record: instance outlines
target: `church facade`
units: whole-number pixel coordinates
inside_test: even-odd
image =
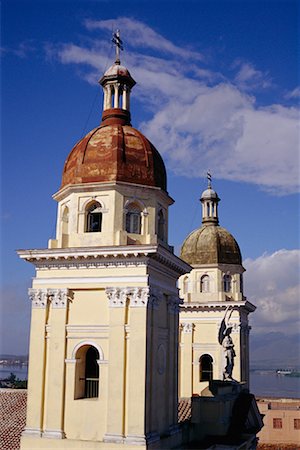
[[[32,304],[26,427],[22,434],[21,449],[75,449],[79,448],[114,449],[179,448],[183,441],[183,430],[178,423],[178,396],[187,397],[198,394],[214,379],[227,379],[225,404],[229,400],[226,423],[230,424],[231,408],[240,391],[230,380],[248,381],[248,313],[255,309],[244,297],[241,283],[243,269],[239,249],[231,261],[198,261],[193,255],[199,250],[192,234],[185,241],[180,258],[175,256],[168,242],[168,208],[173,202],[167,191],[167,180],[164,162],[156,149],[145,136],[131,125],[130,94],[135,82],[127,68],[121,65],[119,57],[120,37],[115,33],[116,60],[100,80],[104,93],[102,122],[75,145],[65,162],[60,189],[53,197],[57,202],[57,218],[56,237],[50,240],[47,249],[18,250],[19,257],[35,265],[35,273],[29,295]],[[218,342],[216,332],[221,326],[224,311],[229,311],[228,330],[231,326],[235,334],[231,344],[238,362],[225,370],[221,363],[223,338]],[[205,225],[217,225],[217,197],[207,199],[203,194]],[[197,409],[193,420],[197,427],[185,439],[186,443],[201,436]],[[224,274],[232,276],[232,290],[223,289]],[[244,448],[253,448],[253,432],[251,438]]]

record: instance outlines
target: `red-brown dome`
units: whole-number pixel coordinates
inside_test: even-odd
[[[77,184],[95,182],[121,181],[149,186],[158,187],[166,191],[166,172],[164,162],[156,149],[144,135],[130,125],[130,113],[122,109],[113,108],[103,112],[102,122],[100,126],[91,131],[76,144],[66,160],[64,167],[61,187],[72,184]]]

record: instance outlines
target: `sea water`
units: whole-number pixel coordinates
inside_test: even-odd
[[[250,372],[250,392],[254,394],[258,397],[268,397],[291,398],[300,398],[300,377],[293,377],[282,375],[278,375],[275,370],[271,371],[256,370]]]

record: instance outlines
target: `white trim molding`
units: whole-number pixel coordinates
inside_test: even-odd
[[[77,352],[82,346],[87,345],[95,347],[98,350],[99,354],[99,358],[101,361],[104,360],[104,354],[103,350],[98,344],[93,341],[89,340],[84,340],[80,342],[73,348],[71,359],[68,362],[72,360],[78,360],[78,358],[76,358],[76,354]]]
[[[53,439],[64,439],[66,436],[64,431],[62,430],[46,430],[42,433],[42,437],[44,438]]]
[[[22,433],[22,436],[26,437],[30,437],[39,438],[42,436],[42,430],[38,428],[28,428],[26,426]]]
[[[112,443],[124,443],[124,436],[120,434],[107,433],[104,435],[103,442]]]

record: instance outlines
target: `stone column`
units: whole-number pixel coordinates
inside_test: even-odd
[[[126,85],[123,86],[122,99],[122,109],[127,110],[128,110],[128,106],[127,102],[128,98],[128,89]]]
[[[45,329],[47,318],[48,303],[47,296],[47,289],[35,289],[31,288],[27,291],[32,302],[31,318],[30,339],[29,367],[28,376],[28,386],[27,413],[26,426],[23,432],[23,436],[41,436],[43,425],[44,386],[45,378],[44,380],[45,361],[46,357],[45,352]]]
[[[120,86],[117,82],[114,86],[115,91],[114,94],[114,108],[119,108],[119,88]]]
[[[125,404],[125,311],[127,295],[127,288],[107,288],[106,293],[108,298],[110,311],[109,326],[109,356],[108,379],[108,386],[107,423],[107,430],[104,437],[104,442],[113,442],[117,443],[123,442],[124,438]]]
[[[105,109],[110,109],[112,106],[112,86],[110,85],[108,85],[106,86],[107,90],[107,94],[106,107]]]
[[[66,335],[66,330],[68,303],[71,297],[71,292],[65,288],[63,289],[48,289],[48,295],[51,302],[51,320],[49,330],[49,352],[47,361],[46,382],[45,415],[45,424],[43,437],[61,439],[65,437],[63,428],[64,416],[65,378]]]

